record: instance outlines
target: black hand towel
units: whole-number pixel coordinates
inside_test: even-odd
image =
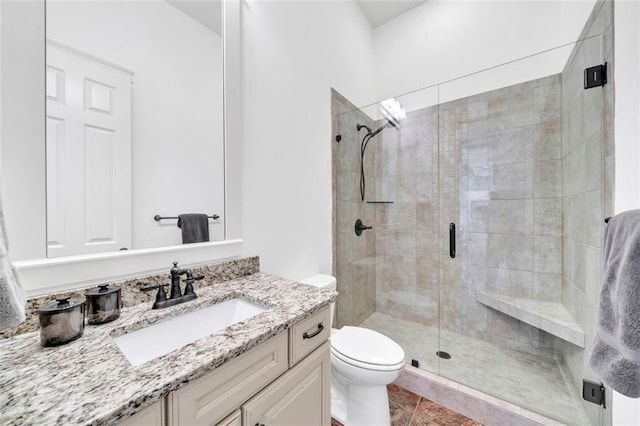
[[[202,242],[209,242],[209,227],[207,214],[180,214],[178,218],[177,226],[182,229],[182,236],[183,244]]]

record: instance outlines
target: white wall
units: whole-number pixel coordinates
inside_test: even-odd
[[[330,86],[334,88],[353,101],[361,104],[371,101],[372,75],[371,30],[356,3],[348,1],[263,1],[247,0],[242,9],[243,155],[242,225],[246,254],[259,254],[262,271],[294,279],[300,279],[319,272],[331,273],[331,146],[329,141],[331,133]]]
[[[2,200],[12,260],[44,258],[46,254],[45,227],[46,222],[45,209],[44,80],[44,28],[42,24],[44,13],[44,4],[39,2],[21,1],[1,1],[2,16],[0,41],[2,52],[1,84],[2,88],[1,142],[2,148]]]
[[[640,31],[638,27],[640,20],[640,5],[637,1],[621,0],[614,4],[615,54],[615,160],[615,214],[627,210],[640,208],[640,84],[637,79],[640,74]],[[640,400],[631,399],[615,392],[613,392],[613,425],[640,425]]]
[[[120,2],[106,1],[82,2],[54,1],[47,4],[47,37],[51,39],[134,71],[132,97],[133,248],[145,248],[181,244],[181,233],[174,220],[154,222],[153,215],[174,216],[181,213],[202,212],[222,215],[224,207],[222,125],[222,46],[221,37],[166,2]],[[210,221],[211,241],[224,239],[223,224],[221,219],[217,224]]]
[[[2,119],[1,121],[2,113],[2,102],[0,102],[0,136],[2,133]],[[2,6],[0,3],[0,35],[2,35]],[[1,76],[2,64],[2,44],[0,41],[0,74]],[[2,145],[0,142],[0,174],[1,176],[2,156]],[[0,81],[0,99],[2,99],[2,85]],[[1,191],[0,193],[0,200],[1,198]]]
[[[616,1],[615,6],[615,127],[615,213],[627,210],[640,208],[640,83],[638,79],[640,72],[640,30],[638,26],[640,19],[640,5],[637,1]]]
[[[260,254],[263,271],[298,280],[314,273],[331,271],[331,192],[330,101],[328,88],[332,86],[358,105],[363,105],[572,41],[577,38],[594,4],[594,0],[575,2],[512,2],[432,0],[374,31],[354,3],[347,1],[253,1],[244,2],[242,25],[243,73],[243,161],[242,222],[246,254]],[[551,66],[534,68],[534,74],[518,75],[517,82],[561,71],[571,48],[567,48],[562,59],[554,59]],[[494,83],[501,87],[507,84],[504,79]]]
[[[595,0],[561,1],[512,0],[508,1],[466,0],[431,0],[374,29],[375,73],[377,99],[384,99],[459,77],[576,41],[593,7]],[[483,81],[481,77],[464,79],[441,88],[441,102],[482,92],[561,72],[572,49],[570,47],[489,72]]]

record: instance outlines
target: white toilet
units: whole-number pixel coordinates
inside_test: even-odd
[[[390,425],[388,397],[386,386],[395,380],[405,363],[405,355],[403,349],[390,338],[373,330],[360,327],[346,326],[338,330],[332,328],[331,339],[331,412],[333,417],[345,426],[372,425]],[[305,279],[300,282],[322,288],[336,289],[336,279],[332,276],[320,274]],[[330,306],[332,326],[334,316],[335,302]]]

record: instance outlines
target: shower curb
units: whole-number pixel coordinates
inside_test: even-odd
[[[407,364],[394,383],[403,388],[472,419],[487,425],[491,425],[546,426],[567,426],[564,424],[516,405],[476,390],[443,377],[420,369]]]

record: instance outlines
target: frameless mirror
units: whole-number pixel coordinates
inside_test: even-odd
[[[182,243],[181,231],[177,226],[176,216],[185,213],[205,213],[212,217],[209,221],[210,241],[224,240],[224,178],[222,5],[220,0],[71,1],[48,0],[46,4],[46,226],[47,258],[177,245]]]

